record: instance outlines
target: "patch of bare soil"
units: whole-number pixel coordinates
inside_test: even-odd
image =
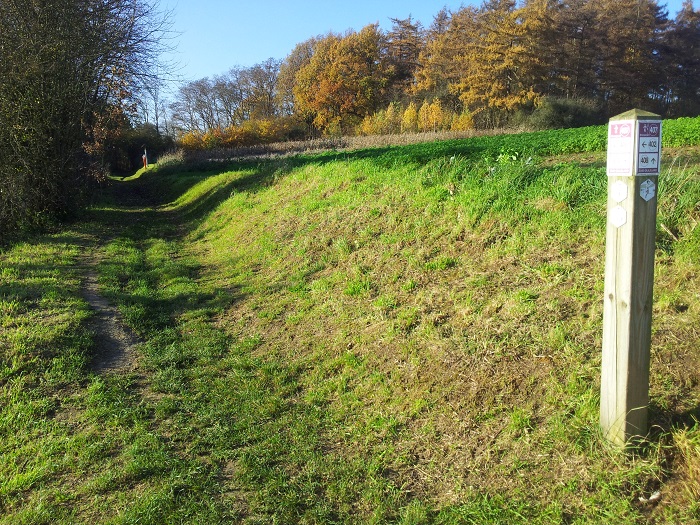
[[[86,272],[82,292],[83,297],[95,312],[94,316],[91,320],[91,327],[95,334],[95,348],[92,365],[93,370],[100,373],[129,371],[137,369],[137,354],[135,350],[136,345],[140,342],[138,337],[125,325],[117,308],[110,304],[99,292],[97,274],[94,269],[95,261],[91,260],[85,264]]]

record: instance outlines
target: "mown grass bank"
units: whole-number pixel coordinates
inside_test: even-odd
[[[691,523],[700,521],[698,470],[700,464],[699,281],[700,154],[694,146],[666,151],[660,192],[651,389],[653,429],[645,446],[626,455],[610,448],[598,434],[598,419],[606,180],[601,147],[553,150],[552,134],[529,134],[241,163],[202,171],[168,168],[115,184],[110,197],[82,227],[8,248],[0,256],[0,387],[3,393],[0,426],[0,523]],[[96,345],[87,321],[91,314],[79,291],[86,267],[97,264],[102,290],[141,338],[139,369],[128,373],[96,373],[89,367]]]

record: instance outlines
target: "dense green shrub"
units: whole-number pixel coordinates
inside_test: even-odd
[[[545,97],[541,103],[529,111],[521,111],[514,117],[514,123],[530,129],[541,130],[550,129],[573,128],[595,125],[603,123],[605,119],[603,110],[593,101],[585,99],[571,99],[551,97]]]

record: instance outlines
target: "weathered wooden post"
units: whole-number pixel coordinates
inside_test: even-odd
[[[648,429],[649,377],[651,329],[658,180],[661,157],[661,121],[659,115],[635,109],[612,118],[609,123],[607,161],[608,186],[602,363],[600,420],[603,431],[609,440],[618,445],[625,445],[633,438],[646,436]]]

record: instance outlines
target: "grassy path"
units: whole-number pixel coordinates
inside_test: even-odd
[[[652,388],[654,430],[647,445],[629,456],[608,448],[597,432],[601,274],[604,200],[599,157],[550,161],[487,157],[464,146],[451,150],[444,144],[432,161],[425,147],[270,161],[202,172],[161,171],[118,183],[79,227],[12,246],[0,255],[0,524],[19,523],[671,523],[700,521],[697,476],[700,454],[698,371],[698,282],[696,204],[678,199],[681,194],[700,195],[696,157],[690,155],[669,172],[659,218],[673,235],[659,238]],[[136,359],[99,364],[104,325],[117,317],[134,334]]]

